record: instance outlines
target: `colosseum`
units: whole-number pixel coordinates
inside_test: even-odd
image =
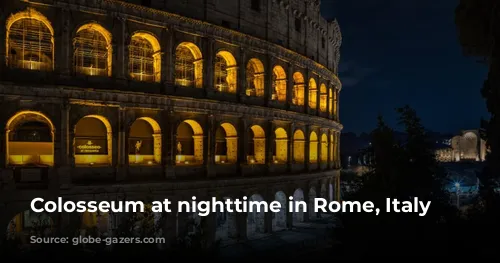
[[[328,21],[320,16],[320,0],[178,0],[121,1],[115,0],[5,0],[0,3],[2,25],[0,29],[0,95],[1,105],[0,212],[1,240],[13,239],[26,240],[35,225],[48,224],[52,231],[77,222],[82,231],[92,228],[111,236],[125,215],[102,213],[67,214],[59,213],[36,214],[30,211],[30,201],[37,196],[52,201],[59,197],[69,200],[190,200],[193,195],[200,200],[216,197],[221,200],[247,197],[252,200],[280,201],[285,208],[289,196],[310,203],[315,196],[338,201],[340,175],[339,140],[342,127],[338,117],[340,82],[337,76],[341,35],[337,21]],[[169,242],[188,234],[197,225],[204,230],[204,239],[208,242],[233,239],[246,240],[257,234],[290,229],[298,222],[309,221],[322,215],[311,211],[263,213],[214,213],[201,218],[189,213],[167,213],[162,223],[162,234]]]

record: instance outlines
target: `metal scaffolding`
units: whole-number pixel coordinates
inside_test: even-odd
[[[194,64],[195,58],[191,51],[186,47],[180,47],[177,48],[175,55],[176,56],[175,63],[175,81],[176,85],[188,87],[192,87],[194,84],[195,68]]]
[[[74,60],[76,72],[88,75],[93,75],[106,76],[108,73],[108,55],[109,57],[108,43],[102,34],[97,30],[89,28],[79,31],[74,41]]]
[[[154,52],[155,54],[153,47],[149,41],[141,37],[133,37],[130,44],[129,49],[129,71],[132,78],[141,81],[155,81]]]

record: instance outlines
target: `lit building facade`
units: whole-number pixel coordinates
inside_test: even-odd
[[[200,201],[215,196],[221,199],[247,197],[269,201],[278,200],[286,206],[288,195],[312,203],[313,198],[339,199],[339,139],[342,128],[338,116],[340,84],[337,74],[341,36],[337,21],[328,22],[320,16],[319,1],[240,1],[240,6],[230,1],[181,1],[55,1],[43,0],[27,1],[7,0],[0,3],[5,24],[0,27],[0,43],[1,155],[0,208],[0,225],[8,226],[7,235],[19,235],[29,228],[35,217],[27,211],[32,198],[42,196],[48,199],[60,196],[68,200],[189,200],[194,194]],[[245,239],[258,232],[271,232],[320,215],[310,212],[259,214],[214,214],[200,219],[209,242],[219,239]],[[97,227],[110,236],[123,215],[70,214],[45,215],[46,223],[58,228],[80,219],[82,228]],[[185,226],[196,216],[185,213],[170,213],[165,215],[163,234],[170,241],[189,232]]]
[[[487,152],[486,141],[481,138],[479,130],[464,130],[457,135],[452,138],[441,143],[442,147],[436,150],[436,155],[437,159],[441,162],[481,162],[485,161]]]

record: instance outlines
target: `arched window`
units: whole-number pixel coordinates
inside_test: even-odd
[[[175,84],[178,86],[188,87],[203,88],[203,63],[202,54],[198,47],[194,43],[184,42],[178,45],[176,49],[175,56]]]
[[[160,45],[156,38],[150,34],[140,32],[134,34],[131,38],[129,49],[129,70],[131,78],[135,80],[150,82],[160,82],[161,78],[161,50]]]
[[[236,60],[232,54],[226,51],[221,51],[217,53],[215,59],[214,82],[215,89],[220,92],[232,93],[236,93],[237,87],[237,65]]]
[[[292,102],[294,105],[303,106],[304,104],[304,88],[305,84],[303,75],[299,72],[295,72],[293,76],[294,83],[293,90]]]
[[[201,125],[197,122],[193,120],[185,120],[177,126],[176,141],[176,165],[191,165],[202,164],[204,160],[203,157],[203,131]]]
[[[107,166],[112,164],[112,132],[110,123],[106,118],[96,115],[89,115],[79,120],[75,127],[74,149],[75,157],[75,164],[82,166]]]
[[[287,79],[285,71],[280,65],[276,65],[273,69],[273,81],[272,98],[273,100],[277,100],[282,102],[286,101],[287,87]]]
[[[86,75],[97,76],[111,76],[112,55],[111,40],[111,34],[101,26],[95,23],[91,23],[83,26],[78,29],[74,41],[74,54],[75,72]]]
[[[318,138],[316,132],[312,131],[310,134],[309,143],[309,162],[312,163],[317,163],[318,159]]]
[[[6,149],[7,159],[7,164],[11,166],[54,166],[54,127],[51,121],[44,115],[38,112],[30,111],[24,111],[16,114],[7,122],[6,129],[7,145]]]
[[[309,103],[309,107],[312,109],[316,109],[317,105],[317,86],[316,82],[314,78],[311,78],[309,81],[309,87],[308,85],[309,95],[309,99],[308,97]]]
[[[257,125],[253,125],[250,129],[248,141],[249,146],[248,148],[249,150],[247,158],[248,163],[255,164],[265,164],[265,134],[264,130],[261,126]]]
[[[232,124],[228,123],[222,123],[218,128],[216,132],[215,160],[215,163],[221,164],[228,163],[236,163],[237,159],[237,133],[236,129]]]
[[[320,111],[322,112],[326,112],[327,110],[327,104],[328,96],[327,89],[325,84],[321,84],[320,89]]]
[[[9,67],[33,70],[49,71],[53,70],[54,52],[54,32],[50,23],[47,18],[35,10],[31,9],[11,15],[6,21],[7,35],[6,33],[7,59],[7,63]]]
[[[129,164],[146,165],[161,164],[161,130],[159,124],[151,118],[147,117],[138,118],[131,126],[128,140],[129,148]]]
[[[299,163],[303,163],[305,158],[305,138],[304,133],[300,130],[296,130],[293,137],[293,144],[294,142],[293,151],[293,157],[295,162]]]
[[[286,163],[288,159],[288,138],[287,133],[283,128],[279,128],[275,130],[275,144],[273,158],[274,156],[274,163]]]
[[[264,67],[261,61],[255,58],[251,58],[247,64],[246,73],[247,80],[246,87],[246,96],[264,97]]]

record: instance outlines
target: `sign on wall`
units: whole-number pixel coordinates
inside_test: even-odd
[[[104,155],[108,154],[107,149],[107,140],[104,138],[76,138],[75,141],[75,154],[88,155]]]

